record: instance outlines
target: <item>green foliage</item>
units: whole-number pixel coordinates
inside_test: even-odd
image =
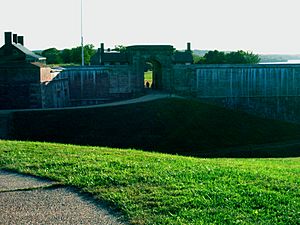
[[[153,71],[146,71],[148,72],[144,72],[144,86],[147,87],[147,83],[149,83],[149,87],[153,86],[152,85],[153,77]]]
[[[299,224],[300,200],[300,158],[258,159],[204,159],[145,152],[134,150],[124,150],[99,147],[89,147],[43,143],[4,141],[0,141],[0,169],[7,169],[47,178],[60,182],[65,185],[72,185],[92,194],[100,200],[121,211],[130,224],[225,224]]]
[[[260,62],[260,60],[259,55],[254,54],[251,52],[247,52],[240,50],[235,52],[231,52],[227,53],[214,50],[215,51],[210,51],[205,54],[204,57],[196,56],[194,56],[194,62],[200,64],[256,64]]]
[[[90,62],[91,57],[96,53],[96,50],[95,50],[93,45],[89,44],[84,46],[84,61],[87,66]],[[71,58],[71,62],[74,63],[80,64],[82,59],[81,60],[82,50],[81,46],[78,47],[74,48],[72,48],[70,54]]]
[[[259,56],[252,53],[241,51],[243,50],[240,50],[236,52],[231,52],[227,54],[226,55],[226,59],[227,63],[232,64],[254,64],[259,63],[260,59]]]
[[[63,63],[63,62],[60,51],[55,48],[51,48],[47,49],[42,52],[42,56],[46,57],[47,58],[46,62],[48,63],[46,64],[58,64]]]
[[[148,71],[144,73],[144,79],[150,82],[151,81],[152,83],[153,73],[152,71]]]
[[[193,63],[196,64],[203,64],[205,59],[203,59],[205,58],[196,54],[193,54]]]
[[[61,57],[63,61],[63,63],[70,64],[68,63],[72,63],[71,56],[71,52],[73,52],[69,49],[65,49],[61,51]]]
[[[93,45],[91,44],[87,44],[89,45],[85,45],[84,48],[85,64],[89,64],[92,56],[96,54],[97,51],[95,50]]]
[[[227,61],[225,56],[226,56],[224,52],[220,52],[216,50],[214,51],[209,51],[209,52],[205,54],[204,59],[205,57],[205,63],[208,64],[225,64],[226,62]]]
[[[113,50],[115,51],[122,52],[126,51],[126,46],[120,45],[116,45],[114,49]]]
[[[82,51],[81,46],[80,46],[70,49],[65,49],[61,51],[58,50],[54,48],[47,49],[42,52],[42,55],[47,58],[47,64],[81,64],[82,58],[81,60],[82,55]],[[96,54],[96,49],[95,51],[93,44],[89,44],[84,46],[84,57],[85,65],[89,65],[91,57],[95,54]]]
[[[201,103],[194,100],[179,99],[171,98],[141,103],[111,107],[64,110],[17,112],[12,114],[13,124],[12,134],[14,139],[46,141],[126,148],[133,148],[183,154],[197,154],[205,156],[223,155],[223,152],[216,152],[215,149],[238,146],[268,143],[300,138],[300,125],[264,119],[241,112],[232,111],[219,107]],[[265,157],[276,156],[290,156],[295,153],[277,151],[254,153],[251,148],[247,152],[228,152],[225,156],[247,157],[253,155]]]

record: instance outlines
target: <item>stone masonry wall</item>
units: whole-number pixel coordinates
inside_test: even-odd
[[[90,67],[73,67],[67,68],[60,72],[57,78],[60,79],[68,79],[69,83],[69,90],[71,105],[83,105],[96,104],[108,101],[113,98],[122,97],[127,97],[131,95],[132,91],[131,83],[132,77],[131,77],[129,69],[127,65],[112,65],[114,66],[106,65],[108,66]]]
[[[173,85],[172,90],[177,93],[180,94],[185,94],[194,96],[197,92],[196,87],[196,70],[190,65],[185,65],[179,64],[173,66],[174,71],[173,72],[173,78],[172,76],[173,81]]]
[[[211,66],[200,66],[196,68],[196,81],[197,95],[203,97],[260,97],[283,96],[300,96],[300,65],[285,65],[233,65]]]
[[[18,64],[17,66],[13,64],[7,64],[0,66],[0,109],[13,109],[36,108],[41,108],[42,106],[41,94],[40,77],[40,68],[30,64]]]
[[[42,84],[42,92],[43,108],[61,108],[70,106],[69,85],[69,80],[67,79],[61,78],[63,79],[57,78],[55,78],[49,82],[46,82]]]
[[[300,65],[282,64],[265,65],[260,64],[256,65],[208,65],[194,66],[196,72],[195,76],[196,80],[196,96],[203,101],[221,105],[229,108],[241,110],[254,114],[268,118],[285,120],[300,123]]]

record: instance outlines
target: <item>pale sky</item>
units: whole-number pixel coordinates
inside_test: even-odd
[[[300,0],[172,0],[83,0],[83,20],[84,42],[99,47],[100,43],[104,42],[106,47],[113,47],[117,45],[154,44],[170,44],[179,49],[186,49],[186,42],[192,42],[192,49],[243,50],[252,51],[256,53],[281,53],[300,54]],[[41,50],[52,47],[60,49],[80,46],[80,0],[0,0],[0,47],[4,43],[4,31],[11,31],[25,36],[25,46],[32,50]]]

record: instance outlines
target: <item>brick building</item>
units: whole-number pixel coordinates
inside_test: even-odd
[[[40,56],[27,49],[24,45],[24,37],[13,34],[10,32],[5,32],[5,43],[0,49],[0,109],[14,109],[37,108],[51,107],[51,105],[46,105],[46,99],[53,98],[51,97],[57,93],[51,93],[50,96],[43,96],[43,93],[46,93],[47,85],[52,81],[55,76],[55,74],[51,72],[51,68],[45,65],[46,58]],[[51,89],[54,89],[52,84]],[[60,84],[55,86],[61,86]]]

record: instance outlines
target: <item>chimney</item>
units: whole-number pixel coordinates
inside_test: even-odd
[[[24,36],[18,36],[17,38],[17,42],[22,45],[24,46]]]
[[[12,43],[12,32],[5,32],[5,45],[11,45]]]
[[[187,44],[187,51],[191,51],[191,43],[189,41]]]
[[[101,53],[104,53],[104,43],[101,43],[101,48],[100,46],[101,50]]]
[[[104,64],[103,60],[104,52],[104,43],[101,43],[100,54],[100,64],[103,65]]]
[[[17,34],[13,34],[13,43],[17,44],[18,42],[18,38]]]

